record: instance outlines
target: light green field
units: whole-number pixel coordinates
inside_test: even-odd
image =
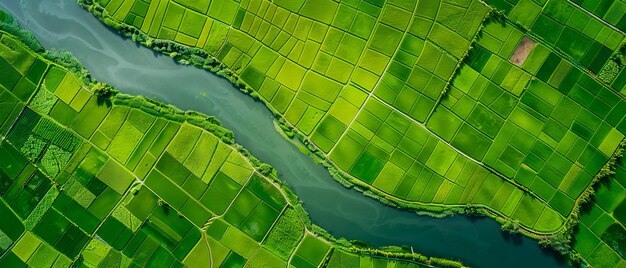
[[[564,230],[567,219],[577,216],[577,200],[586,194],[593,179],[616,151],[626,132],[623,91],[626,86],[626,73],[621,66],[613,75],[606,75],[609,65],[614,63],[624,39],[623,4],[599,4],[595,1],[575,1],[578,5],[557,0],[541,1],[401,1],[361,4],[315,0],[269,2],[261,0],[241,1],[237,12],[211,13],[211,9],[229,5],[229,0],[210,4],[202,33],[216,38],[186,44],[204,49],[232,70],[274,111],[318,149],[317,153],[339,168],[352,183],[365,187],[404,206],[437,209],[451,205],[477,205],[521,224],[531,235],[552,234]],[[140,28],[177,30],[179,5],[166,1],[174,6],[164,18],[172,27],[154,21]],[[109,14],[116,18],[132,17],[122,8]],[[149,31],[148,37],[183,41]],[[101,2],[107,9],[114,4]],[[527,39],[532,45],[524,48]]]
[[[22,101],[2,84],[0,91],[2,138],[0,146],[0,211],[3,216],[0,226],[0,267],[155,267],[168,266],[206,267],[209,262],[217,266],[275,267],[286,266],[292,252],[313,266],[320,265],[326,254],[356,254],[353,249],[332,242],[335,238],[316,233],[296,197],[288,189],[279,187],[275,172],[263,176],[252,163],[258,162],[252,156],[241,154],[232,140],[219,136],[228,132],[216,123],[199,126],[189,122],[212,122],[204,115],[183,112],[155,101],[121,94],[101,100],[89,90],[94,85],[85,85],[70,72],[39,55],[29,54],[22,44],[6,33],[0,32],[1,37],[24,51],[0,47],[0,62],[6,61],[4,54],[18,52],[25,62],[40,62],[32,66],[12,65],[21,69],[35,68],[39,76],[18,73],[21,79],[32,79],[33,88]],[[61,104],[73,111],[57,118],[54,111]],[[391,267],[397,262],[408,264],[395,258],[383,261]],[[411,258],[428,259],[414,253]],[[80,98],[80,105],[69,106]],[[369,257],[361,252],[358,256]]]

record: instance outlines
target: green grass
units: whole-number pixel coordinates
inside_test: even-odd
[[[237,3],[233,1],[228,0],[224,1],[221,1],[209,6],[208,15],[220,21],[228,24],[232,23],[233,20],[236,14],[237,8]]]
[[[12,251],[23,261],[26,262],[32,255],[37,249],[41,243],[41,240],[36,237],[31,233],[27,232],[16,244]]]
[[[26,47],[22,46],[19,40],[9,35],[3,35],[0,41],[0,56],[10,64],[18,71],[23,75],[27,74],[29,69],[35,60],[36,57]]]
[[[257,265],[261,267],[277,266],[281,266],[281,267],[287,264],[286,262],[280,259],[269,251],[263,248],[261,248],[253,254],[249,260],[250,265]]]
[[[171,181],[164,175],[157,171],[152,171],[146,179],[146,185],[152,190],[166,202],[172,206],[173,208],[180,209],[183,205],[188,199],[188,196],[182,191]]]
[[[253,254],[255,250],[258,245],[253,239],[249,238],[246,234],[235,228],[230,227],[226,232],[220,241],[223,244],[241,256],[245,258],[249,258]]]
[[[396,30],[384,25],[379,25],[374,32],[372,39],[372,47],[382,53],[388,56],[392,56],[394,52],[399,44],[402,38],[402,33]]]
[[[181,32],[195,38],[199,38],[205,22],[207,18],[199,14],[188,9],[185,13],[181,22],[180,31]]]
[[[0,85],[1,85],[8,89],[12,89],[20,78],[21,74],[9,63],[4,59],[3,59],[1,60],[0,61],[0,70],[3,70],[1,71],[7,75],[2,75],[2,79],[0,79]]]
[[[228,160],[223,164],[219,170],[234,180],[238,183],[242,185],[249,179],[253,172],[249,165],[240,155],[235,153],[231,153]]]
[[[374,181],[373,185],[384,191],[388,193],[393,193],[402,178],[404,171],[397,166],[388,161],[381,171],[378,175],[377,180]]]
[[[368,152],[364,152],[358,159],[354,165],[350,170],[350,173],[363,181],[367,183],[372,183],[375,179],[384,166],[384,162],[376,158],[375,156]]]
[[[306,1],[300,10],[300,15],[311,18],[321,22],[325,24],[330,24],[334,16],[335,12],[337,8],[337,4],[332,1],[326,0],[314,0],[310,1]]]
[[[270,206],[266,202],[261,202],[249,215],[247,219],[242,223],[240,227],[243,232],[247,234],[258,242],[260,242],[263,240],[267,233],[274,223],[279,215],[279,211],[277,211]]]

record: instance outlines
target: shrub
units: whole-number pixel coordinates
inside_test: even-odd
[[[64,67],[68,69],[79,76],[84,84],[88,85],[92,83],[91,77],[87,70],[80,63],[70,52],[63,50],[58,50],[52,49],[46,51],[42,53],[45,58]]]
[[[519,232],[520,225],[518,221],[508,218],[505,222],[501,227],[501,230],[509,234],[515,234]]]
[[[94,94],[100,100],[110,99],[113,96],[118,93],[118,91],[114,89],[109,85],[105,83],[102,83],[98,82],[94,84],[93,85],[91,89]]]
[[[20,148],[20,152],[30,160],[33,162],[36,162],[47,144],[47,142],[41,139],[34,135],[30,135],[27,139],[24,145]]]

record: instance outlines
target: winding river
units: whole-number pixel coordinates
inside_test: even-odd
[[[261,160],[276,167],[280,175],[302,200],[313,221],[336,236],[360,240],[373,246],[396,245],[410,245],[416,251],[426,255],[458,259],[474,267],[568,267],[555,254],[541,250],[536,241],[523,237],[511,238],[503,235],[498,224],[491,219],[456,216],[438,219],[388,207],[353,190],[347,189],[332,179],[326,170],[300,151],[276,131],[273,125],[273,116],[264,105],[241,93],[225,80],[205,71],[192,67],[178,65],[170,58],[153,52],[146,48],[137,46],[133,41],[122,38],[107,28],[94,17],[71,0],[0,0],[0,8],[9,11],[22,25],[33,33],[47,49],[63,49],[73,53],[95,78],[115,86],[125,93],[155,98],[177,106],[182,109],[191,109],[215,116],[229,129],[235,133],[236,140]]]

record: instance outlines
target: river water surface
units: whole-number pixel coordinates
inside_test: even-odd
[[[271,113],[264,105],[241,93],[227,81],[203,70],[174,63],[172,59],[136,45],[133,41],[122,38],[107,28],[94,17],[71,0],[0,0],[0,8],[9,11],[23,27],[33,32],[46,49],[64,49],[75,55],[97,80],[109,83],[125,93],[150,97],[172,104],[184,110],[191,109],[215,116],[229,129],[235,133],[236,141],[245,147],[259,159],[277,168],[280,178],[285,181],[303,201],[312,221],[336,236],[363,241],[373,246],[406,245],[425,255],[458,259],[473,267],[567,267],[558,257],[541,249],[536,241],[522,237],[510,238],[503,235],[498,224],[491,219],[456,216],[437,219],[385,206],[378,202],[354,190],[347,189],[333,179],[326,170],[300,151],[275,130]]]

